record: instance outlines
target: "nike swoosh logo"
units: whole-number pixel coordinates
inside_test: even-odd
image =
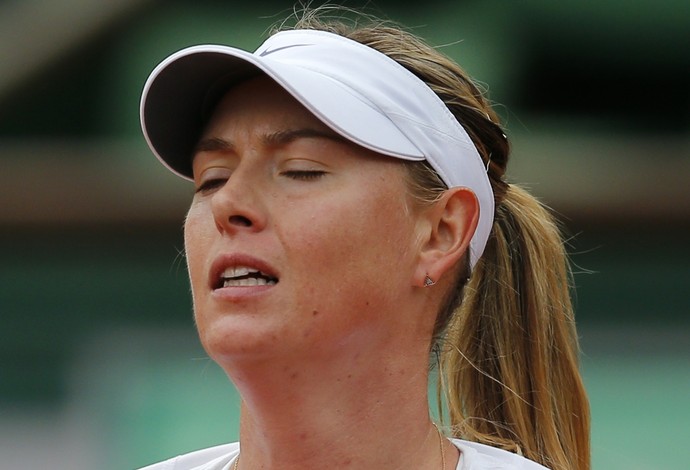
[[[294,45],[289,45],[266,50],[262,52],[259,56],[262,57],[269,55],[282,50],[296,47],[309,46],[313,44],[292,44]]]

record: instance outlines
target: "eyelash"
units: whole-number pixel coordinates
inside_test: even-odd
[[[195,193],[205,193],[217,188],[221,187],[226,183],[227,179],[209,179],[201,184],[200,186],[196,188]]]
[[[282,176],[283,175],[296,180],[314,180],[319,178],[325,175],[326,173],[325,171],[313,170],[290,170],[282,172]]]
[[[315,180],[325,175],[326,171],[312,170],[289,170],[281,173],[282,175],[292,179],[306,181]],[[216,179],[210,179],[204,182],[198,187],[195,189],[195,193],[205,193],[223,186],[227,181],[227,179],[222,179],[218,178]]]

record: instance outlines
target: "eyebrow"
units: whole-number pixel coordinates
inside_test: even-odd
[[[212,151],[222,151],[233,150],[235,147],[232,142],[224,139],[214,137],[212,138],[207,138],[199,141],[195,146],[193,150],[193,156],[201,152]]]
[[[263,144],[269,146],[284,146],[298,139],[305,138],[329,139],[338,142],[348,142],[347,139],[332,131],[309,128],[299,128],[297,129],[289,129],[272,132],[261,137]],[[193,155],[201,152],[210,151],[231,151],[235,150],[235,146],[232,141],[216,137],[212,137],[200,140],[194,148]]]
[[[285,145],[301,138],[319,138],[333,140],[339,142],[348,142],[345,138],[334,132],[329,130],[322,130],[310,128],[300,128],[298,129],[290,129],[279,131],[265,135],[262,139],[265,144],[272,146],[278,146]]]

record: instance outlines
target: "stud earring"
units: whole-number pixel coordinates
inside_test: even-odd
[[[424,282],[424,286],[427,287],[433,286],[436,283],[428,276],[430,275],[426,275]]]

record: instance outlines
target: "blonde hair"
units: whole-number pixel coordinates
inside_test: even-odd
[[[467,131],[485,162],[495,196],[495,221],[486,250],[470,276],[467,257],[458,265],[455,286],[438,314],[434,337],[440,352],[439,378],[454,436],[502,448],[519,453],[554,470],[588,470],[590,466],[589,431],[589,406],[578,366],[578,347],[569,289],[570,273],[563,242],[554,218],[535,198],[518,186],[509,184],[504,180],[510,146],[484,93],[456,63],[401,27],[366,16],[348,10],[349,20],[344,21],[340,8],[327,7],[303,11],[292,28],[326,30],[365,44],[391,57],[420,78],[441,98]],[[411,193],[422,203],[432,203],[446,187],[426,163],[407,163]]]

